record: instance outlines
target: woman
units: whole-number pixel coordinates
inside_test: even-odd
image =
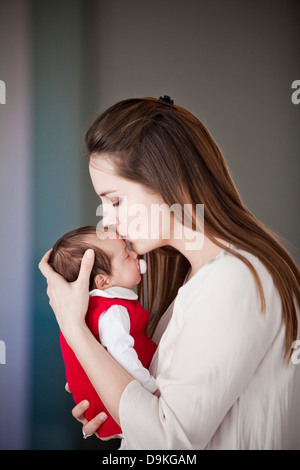
[[[138,254],[145,254],[148,265],[147,283],[139,285],[139,294],[152,314],[151,334],[159,346],[151,364],[151,372],[156,378],[160,396],[150,394],[114,361],[88,331],[84,321],[88,300],[88,281],[94,258],[93,250],[88,250],[83,259],[78,280],[68,285],[47,264],[48,252],[42,260],[39,267],[47,279],[50,302],[61,329],[107,408],[123,429],[125,449],[280,449],[295,368],[291,360],[292,344],[297,336],[297,315],[300,302],[299,271],[291,257],[275,236],[256,219],[242,203],[220,150],[203,124],[188,111],[165,98],[159,100],[151,98],[125,100],[112,106],[95,120],[86,135],[90,174],[95,189],[105,208],[103,222],[105,226],[115,225],[120,235],[126,237]],[[105,417],[101,415],[87,423],[83,416],[88,404],[82,402],[74,408],[73,415],[84,424],[83,431],[88,434],[95,432]],[[140,227],[155,227],[157,236],[142,236],[129,225],[138,226],[131,210],[137,202],[145,208],[138,219]],[[199,233],[197,206],[204,204],[204,232],[201,244],[190,245],[191,235]],[[150,216],[151,210],[161,204],[163,221],[169,216],[169,231]],[[182,216],[186,207],[191,218],[188,229],[177,232],[185,225]],[[170,214],[170,207],[178,208]]]

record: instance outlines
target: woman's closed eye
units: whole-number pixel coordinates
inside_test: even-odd
[[[118,207],[120,204],[120,199],[116,200],[118,201],[113,202],[112,206],[113,204],[113,207]]]
[[[114,198],[112,199],[106,196],[101,196],[100,199],[101,199],[101,203],[103,204],[105,203],[112,204],[113,207],[117,207],[119,206],[121,201],[120,198]]]

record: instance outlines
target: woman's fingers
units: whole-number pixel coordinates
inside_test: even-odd
[[[87,400],[83,400],[83,401],[77,404],[72,410],[72,414],[74,418],[75,418],[84,425],[88,422],[84,416],[84,412],[85,413],[89,406],[89,402]]]
[[[90,276],[94,263],[94,250],[90,249],[87,249],[82,259],[79,274],[77,280],[78,284],[83,287],[89,286]]]
[[[107,415],[103,412],[102,412],[99,414],[91,420],[87,422],[84,424],[82,429],[84,434],[85,434],[88,436],[94,434],[101,426],[105,421],[107,419]]]
[[[48,262],[52,249],[48,251],[47,251],[41,260],[38,266],[44,277],[48,278],[54,270],[51,267],[48,263]]]
[[[94,263],[94,250],[88,249],[85,253],[82,260],[80,270],[78,277],[78,280],[80,284],[88,285],[91,271],[93,267]],[[48,262],[52,249],[51,249],[45,253],[38,266],[42,274],[48,279],[55,274],[57,278],[59,276],[51,267]]]
[[[84,425],[82,429],[84,436],[89,436],[95,433],[104,422],[107,418],[106,413],[102,412],[88,422],[84,415],[89,406],[89,403],[86,399],[75,406],[72,411],[72,415],[80,422]]]

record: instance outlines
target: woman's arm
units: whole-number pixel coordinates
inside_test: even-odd
[[[272,371],[281,365],[272,363],[270,372],[263,379],[259,372],[255,379],[255,386],[252,381],[256,371],[276,338],[278,342],[276,346],[281,352],[282,342],[280,299],[274,289],[274,284],[266,270],[258,270],[266,295],[267,309],[266,316],[260,313],[260,301],[251,271],[239,261],[228,257],[224,259],[224,263],[218,263],[218,270],[214,269],[214,263],[208,265],[205,278],[189,284],[177,297],[172,318],[168,326],[168,330],[161,340],[159,353],[160,361],[156,380],[162,397],[158,401],[135,381],[130,382],[121,397],[119,413],[127,450],[150,449],[205,449],[221,424],[226,415],[248,386],[247,391],[243,397],[243,405],[246,411],[250,388],[254,394],[264,393],[264,389],[268,382],[273,380]],[[235,440],[235,432],[239,430],[234,423],[227,428],[228,422],[222,430]],[[276,386],[281,387],[280,382],[274,381],[273,397],[277,394]],[[247,424],[247,416],[243,416]]]
[[[93,385],[105,406],[116,422],[120,425],[119,412],[119,406],[121,397],[126,387],[133,379],[101,345],[91,333],[87,327],[83,326],[72,334],[72,338],[69,344]]]

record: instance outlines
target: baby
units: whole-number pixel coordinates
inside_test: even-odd
[[[145,260],[138,260],[136,253],[128,248],[126,242],[111,230],[96,232],[96,228],[92,226],[87,226],[69,232],[60,238],[54,245],[48,263],[69,282],[75,281],[78,276],[82,257],[87,248],[92,248],[95,253],[95,260],[90,279],[89,305],[85,320],[90,330],[97,339],[128,373],[135,379],[141,382],[144,387],[153,394],[158,389],[155,380],[150,374],[148,368],[157,346],[147,335],[147,327],[150,317],[149,313],[141,306],[133,289],[141,280],[141,273],[145,272]],[[120,428],[107,411],[72,350],[68,345],[61,333],[60,341],[66,372],[67,382],[76,404],[85,399],[91,403],[85,415],[88,421],[103,411],[109,416],[99,429],[97,433],[99,437],[119,436],[122,432]]]

